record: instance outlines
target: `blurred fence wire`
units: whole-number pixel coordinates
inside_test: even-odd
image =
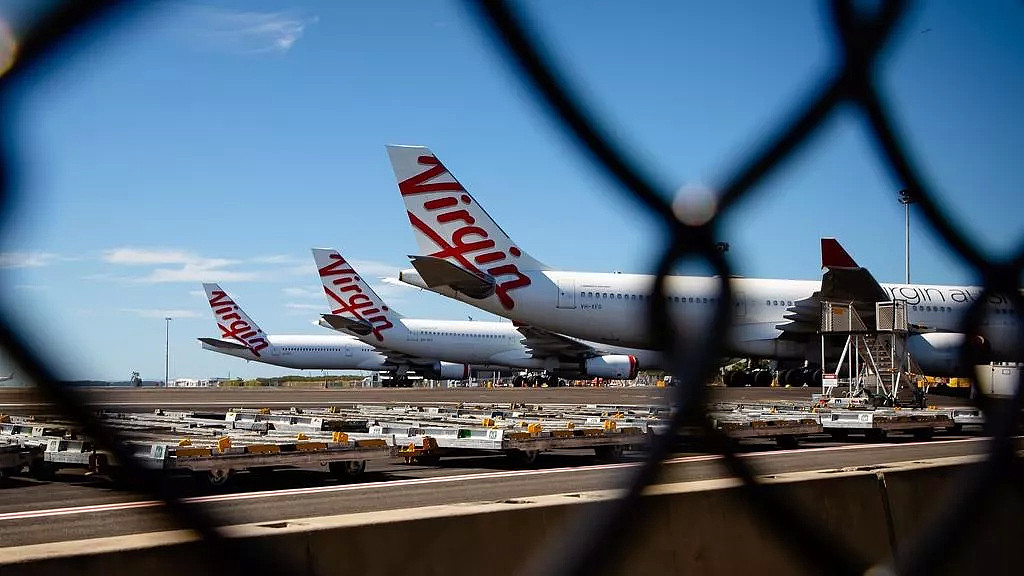
[[[669,433],[657,437],[622,498],[612,501],[595,520],[575,524],[576,534],[560,540],[561,548],[539,551],[530,568],[546,574],[581,575],[608,572],[630,543],[619,526],[642,521],[647,511],[641,492],[656,480],[663,460],[670,454],[676,430],[685,425],[701,427],[705,449],[722,454],[729,471],[743,482],[745,501],[768,526],[785,528],[769,532],[806,564],[808,571],[863,574],[876,560],[857,556],[840,535],[822,529],[757,481],[757,472],[735,454],[732,442],[710,425],[704,413],[707,395],[704,383],[716,368],[715,359],[723,355],[733,301],[729,281],[732,269],[724,252],[716,249],[717,230],[724,215],[740,200],[755,193],[760,181],[796,156],[842,105],[852,106],[869,129],[880,160],[896,182],[911,193],[930,227],[954,253],[974,270],[986,290],[965,316],[962,332],[972,336],[980,331],[988,294],[1006,296],[1019,316],[1024,309],[1018,283],[1024,268],[1024,246],[1008,261],[993,260],[967,238],[934,193],[935,188],[918,167],[905,140],[897,131],[877,79],[882,54],[894,37],[907,5],[899,0],[861,5],[849,0],[831,0],[830,13],[839,66],[829,72],[768,136],[754,136],[754,152],[736,166],[721,187],[717,214],[703,224],[688,224],[676,218],[669,191],[660,190],[622,147],[606,135],[599,120],[584,107],[517,10],[503,1],[465,0],[470,9],[509,64],[594,165],[617,184],[621,194],[656,214],[669,237],[657,266],[657,278],[647,317],[654,341],[661,342],[676,382]],[[186,505],[170,485],[144,471],[115,431],[104,427],[76,390],[59,384],[44,358],[30,348],[13,325],[10,310],[0,310],[0,342],[25,376],[32,380],[46,397],[127,467],[139,490],[165,501],[168,516],[180,526],[196,531],[210,547],[216,542],[218,552],[208,554],[210,571],[253,574],[286,572],[272,549],[247,547],[243,554],[238,541],[223,537],[216,521],[202,507]],[[1018,487],[1024,484],[1019,467],[1013,465],[1012,437],[1021,412],[1021,385],[1011,401],[996,405],[983,395],[976,400],[987,411],[991,448],[983,464],[971,469],[940,517],[910,542],[900,542],[891,571],[902,574],[932,574],[957,548],[953,539],[976,518],[996,492],[988,489],[1001,478],[1012,474]],[[0,215],[7,216],[17,184],[12,171],[17,145],[11,141],[11,88],[66,46],[68,39],[86,34],[121,8],[116,0],[77,0],[58,4],[19,38],[17,58],[0,78]],[[717,274],[720,295],[713,319],[700,336],[677,332],[669,321],[664,297],[666,276],[685,259],[702,260]],[[961,365],[969,366],[983,362],[975,348],[966,345],[960,350]],[[1016,334],[1017,358],[1024,358],[1024,336]]]

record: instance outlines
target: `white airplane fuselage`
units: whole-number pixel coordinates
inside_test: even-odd
[[[538,370],[569,371],[579,368],[579,363],[560,362],[557,356],[534,355],[523,342],[524,336],[511,322],[441,320],[398,318],[394,327],[378,331],[382,340],[373,333],[359,337],[362,341],[372,345],[381,346],[401,353],[456,363]],[[660,354],[654,351],[628,348],[600,343],[581,341],[605,354],[630,355],[635,357],[641,370],[660,366]]]
[[[443,286],[435,291],[504,317],[582,339],[634,348],[657,349],[661,344],[651,341],[646,321],[647,307],[653,289],[654,275],[589,273],[544,270],[521,272],[529,281],[527,285],[505,292],[514,305],[506,307],[496,295],[477,300]],[[804,359],[807,347],[803,342],[778,338],[784,332],[776,326],[786,323],[787,310],[796,301],[808,298],[821,287],[820,281],[732,278],[731,284],[735,301],[730,315],[733,326],[728,344],[729,352],[735,355],[779,359]],[[924,285],[882,284],[882,288],[894,299],[908,300],[908,321],[938,332],[957,332],[964,313],[981,293],[979,287]],[[680,330],[706,332],[716,304],[718,279],[712,277],[672,276],[667,279],[666,292],[675,326]],[[982,328],[994,357],[1011,360],[1013,335],[1019,320],[1004,297],[992,295],[987,305],[990,313]],[[401,271],[400,279],[415,286],[429,289],[414,269]]]
[[[202,342],[202,348],[248,360],[294,369],[383,371],[389,369],[385,356],[371,346],[347,335],[324,334],[326,335],[271,335],[266,337],[269,346],[256,352],[246,348],[222,348]]]

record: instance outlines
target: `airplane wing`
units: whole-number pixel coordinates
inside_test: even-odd
[[[490,276],[478,274],[458,266],[444,259],[431,256],[410,256],[411,263],[428,287],[433,288],[447,286],[474,299],[482,299],[494,294],[496,286],[496,280]]]
[[[555,356],[568,360],[580,360],[601,355],[601,351],[588,344],[566,336],[530,325],[522,325],[517,324],[516,328],[524,337],[523,343],[526,347],[529,353],[535,356],[546,357]]]
[[[201,337],[198,340],[213,347],[228,350],[251,350],[249,347],[239,343],[238,342],[215,338]]]

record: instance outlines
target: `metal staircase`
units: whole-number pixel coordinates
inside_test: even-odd
[[[912,373],[920,373],[906,349],[908,330],[905,300],[874,303],[874,324],[870,329],[857,310],[870,310],[865,304],[822,302],[821,326],[823,379],[822,394],[827,397],[844,396],[848,398],[866,397],[880,404],[893,405],[901,402],[901,391],[917,392]],[[837,338],[844,339],[838,363],[830,371],[825,352],[836,348]],[[917,402],[922,400],[915,395]]]

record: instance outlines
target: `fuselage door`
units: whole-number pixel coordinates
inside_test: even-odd
[[[558,291],[557,308],[570,309],[576,308],[576,300],[575,279],[561,279],[557,281],[558,287]]]
[[[351,345],[345,345],[344,348],[344,354],[346,358],[351,358],[353,355],[353,346]]]
[[[734,317],[738,319],[742,319],[746,317],[746,304],[745,295],[742,293],[735,293],[734,298]]]

